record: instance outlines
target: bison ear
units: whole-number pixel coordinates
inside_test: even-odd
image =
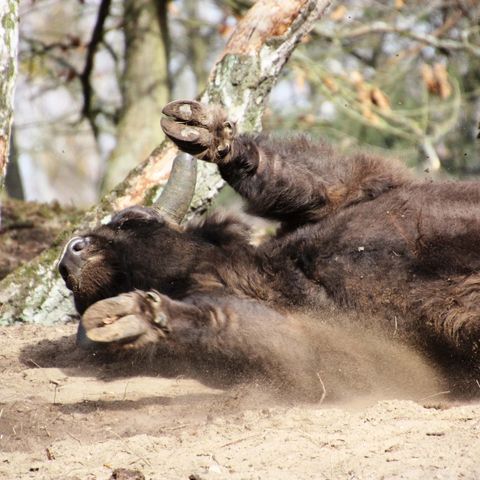
[[[112,218],[110,222],[111,227],[119,229],[131,227],[137,225],[143,225],[153,223],[162,224],[166,223],[161,214],[156,209],[140,206],[134,206],[125,209],[115,214]]]

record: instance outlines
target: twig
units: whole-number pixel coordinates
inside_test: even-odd
[[[60,384],[57,382],[53,380],[49,380],[49,384],[50,383],[54,385],[54,392],[53,405],[56,405],[56,401],[57,389]]]
[[[419,399],[418,401],[422,401],[433,398],[439,396],[449,394],[452,392],[450,391],[443,391],[436,393]]]
[[[129,381],[127,381],[125,385],[124,391],[122,399],[123,402],[126,398],[127,388],[129,384]]]
[[[69,432],[67,432],[67,436],[68,434],[72,439],[76,440],[81,446],[82,442],[79,439]]]
[[[26,360],[31,363],[36,367],[39,368],[42,368],[38,363],[33,360],[33,359],[30,358]]]
[[[94,58],[98,47],[102,41],[104,32],[104,25],[109,13],[111,2],[111,0],[102,0],[100,4],[95,25],[92,34],[88,47],[85,64],[84,68],[79,77],[81,83],[84,102],[82,110],[82,113],[89,121],[95,137],[97,136],[98,130],[92,117],[92,87],[90,82],[90,78],[94,65]]]
[[[464,36],[463,41],[459,41],[450,39],[439,38],[431,34],[423,34],[408,28],[409,29],[400,28],[382,21],[378,21],[370,24],[353,29],[341,31],[335,34],[324,31],[318,28],[314,31],[321,36],[333,40],[338,38],[343,39],[351,39],[371,34],[386,33],[393,33],[410,38],[421,43],[437,48],[451,50],[464,50],[475,56],[480,57],[480,48],[468,42],[467,36]]]
[[[220,446],[219,448],[224,448],[230,446],[235,445],[242,442],[250,439],[253,438],[261,436],[263,434],[252,434],[254,435],[250,435],[227,443]]]
[[[319,404],[322,404],[326,396],[326,389],[323,381],[321,377],[318,371],[316,374],[316,375],[322,387],[322,395],[319,401]]]
[[[55,456],[53,452],[48,447],[44,450],[46,451],[47,459],[50,461],[55,460]]]
[[[160,430],[164,432],[169,432],[179,430],[184,428],[190,425],[188,424],[183,424],[175,426],[171,427],[163,428]]]

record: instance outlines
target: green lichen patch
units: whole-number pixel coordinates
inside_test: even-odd
[[[7,14],[3,16],[1,20],[2,27],[6,30],[13,30],[15,27],[15,23],[14,19],[15,17],[11,14]]]

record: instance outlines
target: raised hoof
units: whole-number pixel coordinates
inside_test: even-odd
[[[134,348],[149,343],[155,342],[168,332],[168,323],[166,315],[162,312],[162,300],[160,294],[154,291],[149,292],[136,291],[99,301],[88,308],[82,317],[77,336],[77,344],[83,348],[93,348],[110,344],[119,346],[126,346]]]
[[[210,109],[205,105],[197,101],[185,100],[177,100],[168,103],[163,109],[162,112],[166,116],[174,118],[178,121],[188,123],[194,125],[210,126],[213,120]]]
[[[192,155],[198,155],[206,151],[213,142],[213,137],[206,128],[195,126],[191,126],[183,123],[179,123],[175,120],[165,118],[161,120],[161,126],[166,136],[172,140],[181,150]]]
[[[161,120],[161,126],[167,137],[171,139],[181,150],[204,160],[216,163],[223,163],[231,150],[231,146],[235,133],[235,126],[227,120],[225,112],[218,106],[208,106],[195,101],[183,100],[176,100],[164,106],[163,113],[168,117]]]
[[[99,343],[126,342],[134,340],[146,333],[148,329],[144,321],[136,315],[130,315],[117,319],[114,323],[99,327],[92,328],[85,333],[88,339],[94,342]]]

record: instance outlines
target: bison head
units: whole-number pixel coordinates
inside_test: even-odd
[[[177,226],[153,209],[138,206],[126,209],[116,214],[108,224],[100,226],[90,232],[73,238],[67,243],[59,263],[59,271],[67,286],[73,293],[76,310],[81,314],[92,304],[99,300],[137,289],[146,290],[154,288],[173,297],[188,288],[188,274],[197,258],[198,243],[186,234]]]

